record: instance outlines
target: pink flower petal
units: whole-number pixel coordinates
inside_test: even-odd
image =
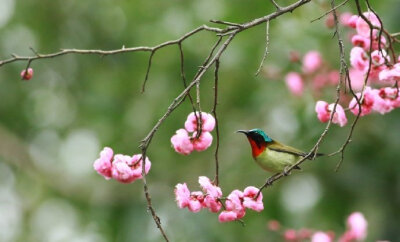
[[[176,152],[181,153],[179,154],[187,155],[191,153],[193,151],[194,147],[190,138],[186,130],[184,129],[181,129],[177,130],[175,135],[171,137],[171,141],[172,145]]]
[[[100,158],[95,161],[93,165],[95,170],[106,179],[109,180],[111,177],[111,166],[112,166],[111,162],[113,155],[113,151],[112,149],[108,147],[104,147],[104,148],[100,153]]]

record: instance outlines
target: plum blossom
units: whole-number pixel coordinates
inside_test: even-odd
[[[221,222],[228,222],[233,221],[239,218],[237,218],[237,213],[236,213],[233,211],[224,211],[220,213],[218,217],[219,221],[219,222],[223,223]]]
[[[364,49],[365,50],[369,50],[370,46],[370,39],[364,36],[360,35],[354,35],[351,39],[351,41],[354,46],[358,46]]]
[[[30,80],[33,76],[33,69],[31,68],[26,69],[22,70],[20,74],[21,78],[21,79],[26,80]]]
[[[320,121],[324,123],[329,121],[330,117],[330,113],[328,109],[328,103],[324,101],[317,101],[315,109],[316,113],[317,111],[317,116]]]
[[[353,67],[358,70],[365,72],[368,70],[369,61],[368,60],[368,56],[364,49],[360,47],[353,47],[350,53],[350,62]]]
[[[297,241],[297,234],[296,230],[292,229],[288,229],[284,232],[283,236],[286,241]]]
[[[177,204],[179,208],[183,208],[187,207],[189,211],[194,212],[199,212],[203,208],[208,208],[212,212],[217,212],[221,209],[222,205],[219,200],[222,196],[221,188],[212,184],[210,179],[202,175],[199,179],[199,183],[202,188],[203,192],[199,191],[190,192],[187,187],[186,183],[181,184],[177,184],[174,191]]]
[[[362,17],[358,17],[356,23],[356,30],[358,34],[363,36],[368,37],[370,36],[370,28],[368,24]],[[375,14],[371,12],[364,12],[363,14],[370,22],[373,26],[380,28],[381,25],[380,24],[379,20]]]
[[[361,111],[360,116],[364,116],[370,113],[371,113],[372,109],[374,104],[375,96],[371,88],[367,86],[364,92],[364,97],[361,104]],[[359,111],[359,105],[355,97],[350,101],[349,106],[349,108],[351,112],[355,115],[358,115]],[[361,93],[357,93],[357,98],[360,99],[361,95]]]
[[[201,151],[205,150],[209,147],[211,146],[213,138],[211,134],[208,132],[202,132],[200,136],[197,138],[196,139],[197,133],[198,132],[194,132],[193,135],[192,140],[193,148],[197,151]]]
[[[327,233],[320,231],[318,231],[314,233],[311,239],[311,242],[331,242],[332,240],[332,239]]]
[[[354,91],[361,91],[363,87],[365,79],[365,74],[361,71],[357,69],[353,68],[350,68],[349,72],[351,88]],[[349,87],[350,89],[350,86]]]
[[[262,211],[264,208],[262,201],[262,193],[259,194],[257,198],[256,197],[259,191],[259,189],[253,186],[248,186],[250,187],[245,188],[243,192],[243,206],[247,208],[251,209],[258,212]]]
[[[203,112],[196,112],[196,114],[193,112],[191,112],[188,116],[186,121],[185,124],[185,129],[189,132],[193,132],[198,130],[198,126],[197,121],[200,117],[201,115],[202,125],[201,130],[206,132],[210,132],[214,129],[215,125],[215,120],[213,116],[211,114]],[[197,119],[196,117],[197,114]]]
[[[186,207],[190,210],[189,211],[197,213],[198,212],[202,209],[203,205],[204,196],[202,192],[198,191],[190,192],[190,191],[185,183],[181,184],[177,184],[174,191],[176,200],[178,207],[182,209]]]
[[[322,58],[319,52],[317,51],[309,51],[308,54],[307,52],[303,58],[303,71],[306,73],[310,73],[314,72],[322,66]]]
[[[104,148],[100,153],[100,158],[96,160],[95,161],[93,165],[95,170],[107,180],[111,179],[111,169],[112,165],[113,151],[112,149],[108,147],[104,147]]]
[[[368,224],[365,218],[362,213],[358,212],[354,212],[348,217],[347,222],[347,231],[344,233],[340,239],[340,242],[347,242],[363,240],[366,238],[367,234],[367,228]]]
[[[396,108],[400,107],[400,99],[398,90],[395,88],[385,87],[387,88],[382,88],[378,90],[374,90],[375,97],[374,101],[373,110],[382,114],[388,113],[389,112]]]
[[[393,66],[383,70],[379,73],[379,79],[380,81],[389,82],[393,82],[400,81],[400,63],[398,63]]]
[[[281,226],[279,222],[280,221],[275,220],[271,220],[267,223],[269,224],[267,225],[269,230],[274,231],[279,231],[279,230]]]
[[[238,190],[234,190],[229,194],[225,203],[225,206],[226,210],[220,213],[219,217],[219,221],[222,222],[235,221],[233,220],[241,219],[245,214],[245,208],[242,203],[243,198],[243,194],[242,192]]]
[[[349,17],[350,16],[346,15],[342,18],[340,19],[343,21],[341,21],[343,25],[350,27],[355,29],[356,28],[356,24],[359,17],[358,15],[353,15]],[[343,15],[346,13],[341,14]]]
[[[363,239],[366,237],[367,231],[367,225],[368,225],[366,220],[362,213],[358,212],[354,212],[348,217],[347,222],[348,227],[350,231],[352,231],[353,234],[356,239]]]
[[[210,132],[214,129],[215,125],[215,121],[214,117],[210,114],[203,112],[196,112],[196,114],[193,112],[189,114],[185,123],[185,129],[180,129],[176,131],[176,134],[171,137],[171,141],[172,145],[176,152],[181,154],[186,155],[190,154],[193,150],[199,151],[203,151],[210,147],[212,143],[213,138]],[[197,119],[201,117],[202,122],[201,133],[199,137],[197,137],[197,132],[198,128]],[[193,132],[191,135],[187,132]]]
[[[184,208],[188,206],[189,205],[190,197],[190,192],[185,182],[182,184],[177,184],[174,191],[177,204],[179,208]]]
[[[285,80],[287,86],[292,94],[296,96],[300,96],[303,94],[304,86],[302,78],[300,74],[296,72],[291,72],[286,75]]]
[[[212,184],[208,177],[202,176],[200,176],[198,181],[204,192],[206,194],[204,200],[204,206],[208,208],[211,212],[217,212],[221,209],[222,205],[219,201],[219,197],[220,199],[222,197],[222,193],[221,188]]]
[[[324,123],[329,121],[330,120],[331,112],[333,111],[335,104],[333,103],[328,105],[328,103],[324,101],[317,101],[315,109],[316,113],[317,111],[317,116],[320,121]],[[332,119],[332,123],[339,124],[340,128],[347,124],[347,119],[343,108],[339,103],[338,105],[337,103],[335,112]]]
[[[122,183],[130,183],[138,179],[142,179],[142,168],[143,162],[141,154],[134,155],[131,157],[126,155],[118,154],[114,156],[112,164],[112,169],[111,173],[113,178],[118,181]],[[145,163],[145,173],[147,174],[151,168],[151,164],[150,160],[146,156]]]
[[[110,147],[105,147],[100,153],[100,158],[96,160],[93,165],[94,169],[101,175],[108,180],[112,178],[122,183],[130,183],[138,179],[142,179],[142,166],[143,164],[142,155],[140,154],[133,155],[132,157],[127,155],[117,154],[113,156],[113,151]],[[147,174],[151,168],[151,164],[150,160],[146,156],[145,163],[145,174]]]
[[[203,207],[204,206],[203,202],[204,198],[204,194],[202,192],[198,191],[193,191],[195,192],[191,192],[190,199],[188,205],[189,212],[190,211],[196,213],[200,211]]]
[[[181,153],[179,154],[187,155],[191,153],[193,151],[194,147],[190,137],[189,138],[188,132],[184,129],[181,129],[177,130],[175,135],[171,137],[171,142],[176,152]]]

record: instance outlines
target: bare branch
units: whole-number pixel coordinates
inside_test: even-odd
[[[317,18],[314,19],[310,21],[312,23],[316,21],[321,19],[326,16],[330,13],[334,11],[347,3],[350,0],[345,0],[345,1],[326,12],[322,15]]]
[[[255,76],[257,76],[261,70],[261,69],[266,58],[268,54],[269,38],[269,21],[267,21],[266,24],[266,44],[265,51],[263,56],[259,67],[255,74]]]
[[[219,59],[216,59],[215,63],[214,82],[214,105],[212,111],[213,115],[215,119],[216,133],[216,142],[215,159],[216,173],[214,181],[214,183],[217,187],[219,184],[219,162],[218,158],[219,144],[219,124],[216,109],[217,111],[218,97],[218,79],[219,63]]]

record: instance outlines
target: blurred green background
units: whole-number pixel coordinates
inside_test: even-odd
[[[146,207],[141,180],[129,185],[105,180],[93,170],[92,165],[103,146],[111,146],[116,153],[132,154],[140,152],[138,145],[183,87],[180,75],[178,46],[172,46],[157,52],[154,57],[146,92],[139,93],[145,75],[149,53],[130,53],[104,57],[72,55],[33,62],[34,76],[30,82],[21,81],[19,74],[27,62],[17,62],[0,67],[0,241],[67,241],[71,242],[112,241],[163,241]],[[400,112],[396,110],[384,116],[377,114],[366,116],[360,120],[340,171],[334,172],[339,156],[304,163],[302,172],[297,172],[264,191],[265,210],[260,213],[249,211],[245,217],[246,227],[234,222],[220,225],[216,215],[206,211],[195,214],[177,208],[173,192],[175,184],[186,182],[191,190],[199,190],[197,178],[202,175],[213,178],[215,141],[210,150],[185,156],[175,153],[170,144],[170,138],[183,124],[192,107],[187,100],[169,117],[156,134],[147,154],[154,165],[147,177],[154,206],[171,241],[280,241],[278,237],[267,229],[267,221],[277,219],[287,228],[312,228],[318,230],[334,230],[338,236],[345,230],[345,218],[353,211],[363,212],[369,223],[367,242],[382,239],[400,242],[400,165],[399,161],[400,133]],[[304,7],[271,22],[270,51],[263,75],[254,77],[265,48],[265,31],[262,25],[237,35],[221,59],[218,115],[220,126],[220,183],[225,196],[234,189],[262,185],[269,174],[259,169],[252,160],[246,138],[233,132],[238,129],[263,128],[273,138],[305,150],[310,149],[326,125],[317,120],[314,110],[315,99],[309,88],[301,98],[295,98],[288,92],[282,77],[286,71],[300,71],[300,66],[288,62],[289,51],[296,50],[303,54],[310,50],[318,50],[333,68],[338,68],[338,51],[336,38],[332,38],[333,30],[325,27],[324,20],[309,23],[328,9],[329,1],[313,1]],[[0,0],[0,57],[5,60],[11,54],[32,55],[29,46],[41,53],[55,52],[61,48],[104,49],[139,46],[151,46],[178,37],[211,19],[244,22],[274,11],[269,1],[210,0],[192,1],[62,0]],[[186,76],[191,79],[213,44],[216,37],[211,33],[203,32],[184,42]],[[371,1],[390,32],[399,32],[400,1]],[[325,153],[333,152],[341,146],[349,130],[348,124],[345,128],[333,127],[319,150]],[[213,100],[213,71],[204,76],[201,83],[202,109],[210,112]],[[334,100],[335,89],[330,87],[322,98],[330,103]],[[279,80],[270,80],[267,70],[280,69]],[[355,4],[351,0],[341,11],[355,11]],[[351,46],[345,41],[347,56]],[[295,1],[278,1],[285,5]]]

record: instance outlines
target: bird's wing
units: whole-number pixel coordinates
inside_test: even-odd
[[[308,155],[306,153],[302,151],[292,147],[285,145],[282,144],[276,141],[275,141],[268,145],[268,149],[278,152],[286,153],[295,155],[304,157],[304,156]]]

